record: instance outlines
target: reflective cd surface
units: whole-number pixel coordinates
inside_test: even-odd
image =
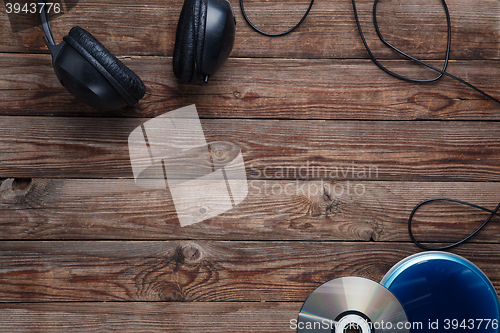
[[[347,332],[376,333],[409,333],[408,322],[402,306],[393,294],[383,286],[369,279],[358,277],[341,277],[325,283],[312,292],[303,305],[297,321],[297,332],[301,333],[305,332],[342,333]]]
[[[422,323],[421,327],[414,328],[411,332],[498,332],[499,320],[499,301],[495,290],[490,281],[480,269],[471,262],[462,257],[450,253],[433,251],[410,256],[394,266],[384,277],[381,282],[387,288],[399,299],[411,323]]]

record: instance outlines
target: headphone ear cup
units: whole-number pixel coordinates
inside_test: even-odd
[[[208,0],[197,0],[198,3],[195,5],[199,6],[199,13],[195,19],[195,25],[196,29],[195,34],[196,41],[194,58],[195,64],[195,70],[198,69],[196,74],[199,81],[202,70],[202,61],[204,53],[205,36],[207,15],[207,6]]]
[[[190,83],[201,81],[208,82],[208,78],[216,72],[225,62],[228,58],[234,44],[235,32],[235,21],[234,12],[229,1],[225,0],[185,0],[179,19],[173,57],[173,67],[175,75],[180,81]]]
[[[203,56],[201,60],[201,71],[205,81],[218,70],[223,66],[231,53],[235,37],[235,27],[236,23],[233,8],[228,0],[207,0],[207,7]]]
[[[67,36],[63,38],[66,43],[70,45],[101,73],[123,98],[129,106],[136,104],[144,95],[146,90],[144,84],[140,78],[111,53],[87,31],[79,27],[73,27]]]
[[[201,67],[201,59],[203,52],[206,12],[206,0],[185,0],[179,18],[177,27],[173,58],[173,69],[176,76],[181,82],[192,83],[199,81],[198,74]]]

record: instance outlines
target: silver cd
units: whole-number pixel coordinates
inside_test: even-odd
[[[348,332],[371,333],[409,333],[411,324],[408,320],[403,308],[397,299],[388,289],[373,281],[365,278],[349,276],[335,279],[325,283],[312,292],[303,305],[297,321],[297,333],[311,333],[316,332],[327,333],[343,333]]]

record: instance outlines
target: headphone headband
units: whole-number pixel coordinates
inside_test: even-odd
[[[46,37],[45,40],[46,43],[50,43],[52,45],[56,45],[53,37],[50,25],[49,15],[45,8],[46,4],[45,0],[38,0],[39,9],[39,13],[42,25],[43,30]]]

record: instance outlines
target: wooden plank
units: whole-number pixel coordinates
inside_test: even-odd
[[[189,303],[169,302],[153,303],[149,302],[105,303],[87,303],[69,302],[71,303],[5,304],[0,304],[0,324],[3,330],[13,333],[30,331],[43,332],[87,332],[91,331],[150,332],[165,332],[186,333],[199,332],[216,333],[221,331],[230,333],[237,332],[282,332],[290,329],[290,319],[296,319],[303,303],[265,302],[213,302],[205,303],[201,302]]]
[[[198,104],[201,117],[214,118],[336,119],[406,120],[411,119],[496,120],[500,119],[500,105],[486,99],[466,86],[448,78],[442,78],[439,82],[431,84],[411,84],[392,77],[382,71],[369,60],[341,60],[231,59],[207,85],[189,85],[178,83],[170,67],[171,59],[145,57],[122,60],[144,80],[147,90],[145,98],[135,107],[107,113],[89,107],[73,98],[58,81],[51,66],[50,55],[4,55],[0,56],[0,115],[29,115],[147,117],[152,117],[189,104]],[[495,61],[453,61],[449,67],[449,72],[465,79],[495,96],[500,96],[500,68]],[[383,62],[397,72],[417,77],[432,77],[427,70],[413,66],[405,61]]]
[[[141,189],[130,180],[33,179],[30,183],[6,179],[0,187],[0,238],[6,240],[26,239],[35,240],[67,239],[72,240],[113,239],[161,240],[174,239],[269,240],[314,240],[409,241],[407,223],[410,212],[418,202],[434,197],[451,197],[475,203],[493,209],[498,203],[498,183],[394,182],[354,180],[350,181],[340,180],[328,182],[312,181],[260,180],[249,179],[249,193],[245,200],[235,208],[223,214],[188,227],[180,228],[170,191]],[[421,208],[414,218],[414,232],[419,240],[433,242],[455,242],[473,232],[489,215],[478,210],[447,203],[436,203]],[[500,226],[495,218],[471,242],[499,243]]]
[[[286,168],[337,171],[353,167],[360,170],[378,170],[364,179],[388,180],[483,181],[498,181],[500,173],[500,148],[499,144],[500,122],[417,122],[337,121],[294,121],[203,119],[202,123],[207,142],[220,141],[230,142],[240,147],[246,164],[248,177],[257,179],[284,178],[264,175],[264,170],[275,173]],[[128,149],[128,135],[147,119],[113,118],[96,118],[0,117],[0,177],[51,178],[133,178]],[[335,175],[320,178],[333,180],[340,177]],[[340,178],[353,179],[358,176],[350,174]],[[316,178],[311,173],[302,179]],[[298,178],[294,176],[286,179]]]
[[[333,278],[349,275],[363,276],[378,281],[397,262],[418,251],[413,244],[368,243],[354,242],[341,243],[333,242],[251,242],[181,241],[159,242],[73,242],[1,242],[0,247],[0,302],[80,301],[256,301],[301,302],[319,285]],[[469,244],[452,251],[470,259],[483,270],[490,279],[498,292],[500,288],[500,277],[496,258],[500,245]]]
[[[0,49],[0,328],[7,332],[129,331],[168,332],[290,332],[289,320],[296,318],[303,301],[317,286],[337,276],[358,275],[378,281],[398,261],[420,250],[408,240],[406,218],[417,202],[432,197],[453,197],[492,208],[498,204],[500,107],[464,86],[447,78],[432,84],[414,85],[387,76],[368,60],[357,31],[349,1],[317,2],[302,28],[283,38],[268,38],[255,33],[243,20],[237,2],[232,0],[238,21],[235,48],[229,61],[208,85],[183,85],[174,78],[171,67],[175,30],[182,1],[86,1],[52,22],[57,41],[74,25],[85,27],[145,80],[148,95],[136,107],[104,114],[74,100],[56,80],[40,29],[26,16],[18,21],[29,26],[13,33],[11,17],[0,14],[0,30],[4,39]],[[145,190],[133,184],[127,145],[128,134],[143,122],[171,110],[196,102],[207,141],[227,141],[241,147],[245,159],[250,193],[235,209],[192,226],[180,228],[169,190]],[[499,1],[458,0],[448,4],[452,17],[452,59],[449,71],[495,95],[500,90]],[[438,66],[444,52],[445,26],[440,1],[386,1],[379,4],[381,30],[391,43]],[[423,208],[415,217],[415,231],[423,242],[455,241],[471,232],[488,214],[456,205],[432,204]],[[490,278],[500,293],[500,273],[496,258],[500,249],[498,217],[468,243],[453,250],[476,263]],[[297,21],[309,1],[245,0],[251,19],[262,28],[281,30]],[[427,77],[432,74],[404,61],[376,40],[370,18],[372,1],[358,0],[363,28],[375,54],[385,60],[384,64],[412,76]]]
[[[60,41],[74,25],[78,25],[90,31],[114,53],[121,55],[172,55],[178,18],[183,1],[168,1],[149,0],[138,3],[132,0],[120,1],[81,1],[69,12],[54,19],[52,25],[56,40]],[[260,35],[249,27],[244,20],[237,1],[232,1],[237,21],[237,30],[234,50],[231,56],[238,57],[321,58],[368,58],[355,25],[352,5],[347,1],[316,2],[310,14],[301,27],[292,34],[279,38],[270,38]],[[439,59],[443,58],[446,40],[446,27],[444,11],[439,1],[415,1],[405,1],[404,7],[398,1],[385,1],[378,6],[379,22],[382,31],[390,42],[419,57]],[[498,25],[499,5],[496,1],[460,0],[448,3],[452,19],[452,57],[456,59],[499,59],[497,43],[500,30]],[[0,47],[0,52],[25,52],[32,53],[47,52],[42,40],[41,28],[32,26],[38,22],[36,15],[1,15],[0,20],[0,31],[5,41]],[[265,1],[246,0],[245,4],[250,18],[262,29],[272,31],[281,31],[296,24],[307,7],[308,0],[273,3]],[[384,58],[398,57],[377,39],[371,20],[373,1],[358,0],[357,4],[364,31],[376,54]]]

